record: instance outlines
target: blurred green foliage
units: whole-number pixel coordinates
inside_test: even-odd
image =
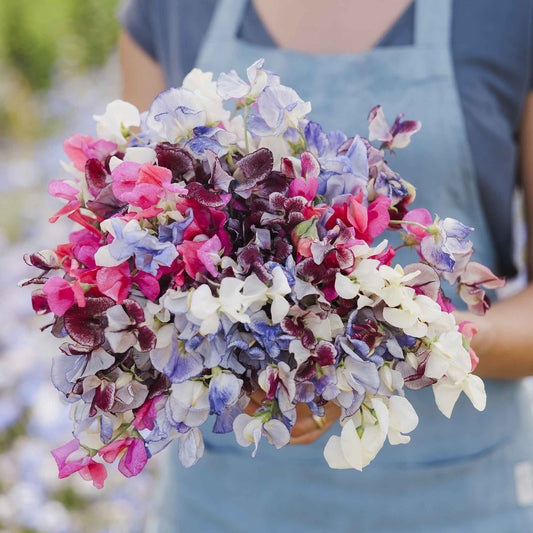
[[[38,124],[21,124],[20,114],[32,115],[21,110],[21,103],[28,99],[28,108],[35,106],[30,101],[40,92],[49,88],[57,71],[70,72],[102,64],[117,42],[118,24],[116,16],[119,0],[0,0],[0,136],[32,137],[41,130]]]

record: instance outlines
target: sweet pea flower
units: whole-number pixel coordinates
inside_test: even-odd
[[[125,134],[130,127],[138,127],[140,124],[140,117],[138,109],[134,105],[119,99],[117,99],[107,105],[104,115],[92,115],[97,122],[97,132],[100,139],[104,139],[115,143],[119,145],[124,145],[127,141]]]
[[[89,135],[74,134],[63,142],[63,147],[65,152],[72,162],[78,171],[85,172],[87,160],[93,158],[102,161],[109,154],[115,152],[117,148],[117,144],[103,139],[96,140]]]
[[[265,421],[261,416],[252,417],[246,414],[241,414],[234,419],[233,428],[237,442],[240,446],[247,447],[251,444],[255,445],[252,457],[256,455],[261,438],[265,436],[271,445],[272,444],[278,449],[288,444],[290,437],[289,429],[279,420],[271,418]]]
[[[185,433],[180,435],[178,439],[179,446],[178,451],[178,456],[182,465],[187,468],[193,466],[203,455],[205,447],[204,445],[202,432],[199,428],[193,427]]]
[[[169,193],[174,194],[187,194],[187,189],[171,183],[172,177],[172,172],[167,168],[156,166],[149,162],[142,164],[129,161],[124,161],[113,170],[111,174],[113,182],[112,188],[113,192],[118,199],[129,204],[146,209],[155,205]]]
[[[476,262],[469,262],[459,277],[459,293],[463,301],[467,304],[470,311],[479,315],[483,315],[490,306],[490,300],[486,295],[484,289],[492,290],[503,287],[506,283],[504,278],[499,278],[487,267]]]
[[[76,438],[62,446],[53,450],[51,452],[58,466],[60,479],[67,477],[78,471],[82,477],[87,480],[92,480],[95,487],[101,489],[107,476],[107,472],[104,465],[93,460],[86,450],[80,448],[80,441]]]
[[[128,222],[118,218],[112,218],[102,222],[102,229],[109,232],[115,239],[110,244],[101,247],[95,255],[95,261],[97,266],[111,267],[119,265],[135,255],[135,264],[138,269],[156,276],[159,265],[170,266],[178,254],[174,245],[169,242],[161,242],[155,237],[149,234],[147,230],[141,229],[138,221],[134,219]]]
[[[299,121],[305,117],[311,110],[311,103],[303,101],[293,89],[282,85],[268,86],[259,96],[257,102],[258,110],[257,114],[253,114],[249,119],[248,126],[251,132],[260,136],[268,136],[270,135],[279,136],[284,133],[288,128],[299,128]]]
[[[113,463],[119,455],[121,456],[118,467],[118,470],[126,477],[132,477],[137,475],[142,471],[146,464],[148,459],[145,446],[143,439],[139,438],[128,437],[124,439],[116,440],[100,449],[97,453],[108,463]]]
[[[369,141],[377,140],[383,142],[382,147],[392,150],[396,148],[404,148],[411,142],[411,136],[421,129],[421,123],[417,121],[402,121],[403,114],[398,115],[391,129],[385,118],[382,108],[379,104],[371,110],[368,117],[369,125]]]
[[[186,381],[174,385],[166,404],[166,412],[172,424],[177,425],[181,423],[185,424],[188,428],[201,426],[207,420],[210,411],[209,390],[201,381]]]
[[[420,252],[423,258],[432,266],[437,269],[446,273],[460,274],[460,268],[465,268],[468,261],[473,252],[472,243],[467,237],[473,230],[453,218],[447,218],[437,221],[432,225],[427,228],[430,235],[423,237],[420,242]],[[450,281],[455,283],[455,279],[451,278]]]
[[[155,368],[167,375],[172,383],[181,383],[199,375],[203,368],[203,358],[195,351],[187,351],[184,342],[180,342],[179,334],[174,324],[166,324],[157,331],[157,343],[155,348],[150,353],[150,358]]]
[[[440,379],[432,385],[436,404],[439,409],[447,418],[451,417],[454,406],[461,392],[465,392],[475,409],[482,412],[486,406],[486,395],[483,380],[477,376],[472,374],[465,374],[462,378],[456,379],[446,376]]]
[[[234,99],[241,99],[245,98],[252,101],[256,99],[259,95],[267,86],[274,85],[279,85],[279,76],[270,72],[263,70],[264,59],[260,58],[247,68],[247,73],[248,83],[241,79],[235,70],[232,70],[228,73],[221,73],[218,78],[216,84],[218,94],[223,100]]]
[[[209,385],[209,399],[211,411],[219,415],[227,408],[235,404],[239,398],[241,390],[243,384],[243,380],[236,377],[234,374],[220,371],[221,370],[217,368],[212,371],[216,374],[211,379]]]
[[[83,308],[86,304],[83,292],[78,282],[71,283],[61,277],[55,276],[47,280],[42,289],[47,298],[48,305],[51,311],[58,316],[62,316],[76,303]]]
[[[358,411],[344,423],[341,436],[331,436],[328,441],[324,450],[324,456],[331,469],[347,469],[352,468],[360,471],[372,461],[382,447],[386,439],[389,426],[389,413],[384,401],[378,398],[373,398],[370,403],[374,412],[363,406],[364,416]]]

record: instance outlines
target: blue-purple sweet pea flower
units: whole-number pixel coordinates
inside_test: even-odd
[[[188,432],[180,436],[178,440],[179,445],[178,452],[178,456],[182,465],[187,468],[193,466],[203,455],[205,449],[204,445],[202,431],[198,428],[191,428]]]
[[[220,158],[228,152],[228,146],[236,142],[236,135],[222,128],[216,127],[200,126],[193,129],[194,135],[186,144],[189,149],[197,155],[204,155],[205,150],[209,150],[216,154]]]
[[[456,262],[456,255],[458,259],[464,257],[468,260],[473,251],[473,247],[472,242],[467,238],[473,229],[452,218],[447,218],[438,221],[429,228],[431,234],[423,238],[420,243],[420,252],[424,259],[432,266],[438,270],[446,272],[453,272]]]
[[[228,407],[236,403],[240,395],[241,389],[243,384],[242,380],[238,378],[232,373],[223,372],[214,375],[209,384],[209,399],[211,412],[219,415]]]
[[[376,194],[384,195],[392,200],[392,206],[411,194],[406,184],[397,173],[392,172],[390,168],[384,164],[374,180],[373,187]]]
[[[174,245],[182,243],[184,233],[187,227],[192,223],[194,216],[192,209],[188,208],[186,211],[187,218],[180,222],[174,222],[170,224],[166,225],[160,225],[158,229],[158,236],[160,242],[172,242]]]
[[[335,130],[326,133],[324,131],[319,123],[310,120],[305,127],[304,134],[307,144],[309,150],[321,160],[335,157],[340,147],[346,142],[347,138],[343,132]]]
[[[234,404],[227,407],[217,416],[213,428],[213,433],[229,433],[233,431],[233,422],[237,416],[243,413],[250,399],[246,395],[242,395]]]
[[[158,330],[157,335],[157,347],[150,352],[150,358],[155,369],[166,374],[172,383],[180,383],[197,376],[202,372],[204,366],[202,356],[194,351],[186,351],[185,342],[179,340],[178,332],[173,324],[167,324]]]

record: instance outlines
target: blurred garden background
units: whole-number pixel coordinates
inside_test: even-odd
[[[57,345],[48,333],[38,329],[47,323],[46,317],[33,316],[30,299],[31,289],[17,287],[17,282],[31,274],[22,261],[23,253],[51,247],[66,237],[69,228],[48,224],[47,219],[59,206],[56,200],[47,198],[46,189],[50,179],[63,177],[59,160],[64,158],[62,140],[76,132],[94,134],[93,114],[103,112],[106,103],[120,96],[117,50],[119,0],[0,0],[0,247],[1,251],[0,302],[0,532],[18,533],[47,532],[61,533],[128,532],[142,531],[152,490],[150,470],[131,481],[111,471],[104,490],[99,491],[76,474],[65,480],[57,480],[57,468],[49,451],[71,439],[68,410],[49,381],[51,358],[57,351]]]
[[[154,462],[137,478],[128,481],[112,470],[104,490],[98,491],[76,474],[67,480],[57,480],[57,467],[49,451],[71,439],[68,411],[49,381],[51,358],[57,351],[57,344],[51,336],[38,330],[47,323],[46,317],[35,317],[31,308],[30,289],[17,287],[17,281],[31,275],[21,259],[24,253],[48,248],[65,239],[68,228],[47,223],[48,217],[58,209],[57,200],[48,198],[46,191],[49,180],[62,177],[60,160],[64,158],[62,140],[74,133],[94,134],[93,113],[103,113],[106,103],[120,96],[117,53],[119,0],[0,0],[0,246],[1,250],[0,303],[0,533],[51,532],[55,533],[142,532],[153,492]],[[521,259],[525,236],[517,214],[517,260]],[[524,271],[507,289],[512,292],[524,282]]]

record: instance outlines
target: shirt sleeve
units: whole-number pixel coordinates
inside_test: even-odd
[[[119,20],[122,26],[137,44],[149,55],[157,61],[156,46],[153,39],[153,34],[150,23],[151,17],[150,0],[125,0],[121,6],[119,14]]]

